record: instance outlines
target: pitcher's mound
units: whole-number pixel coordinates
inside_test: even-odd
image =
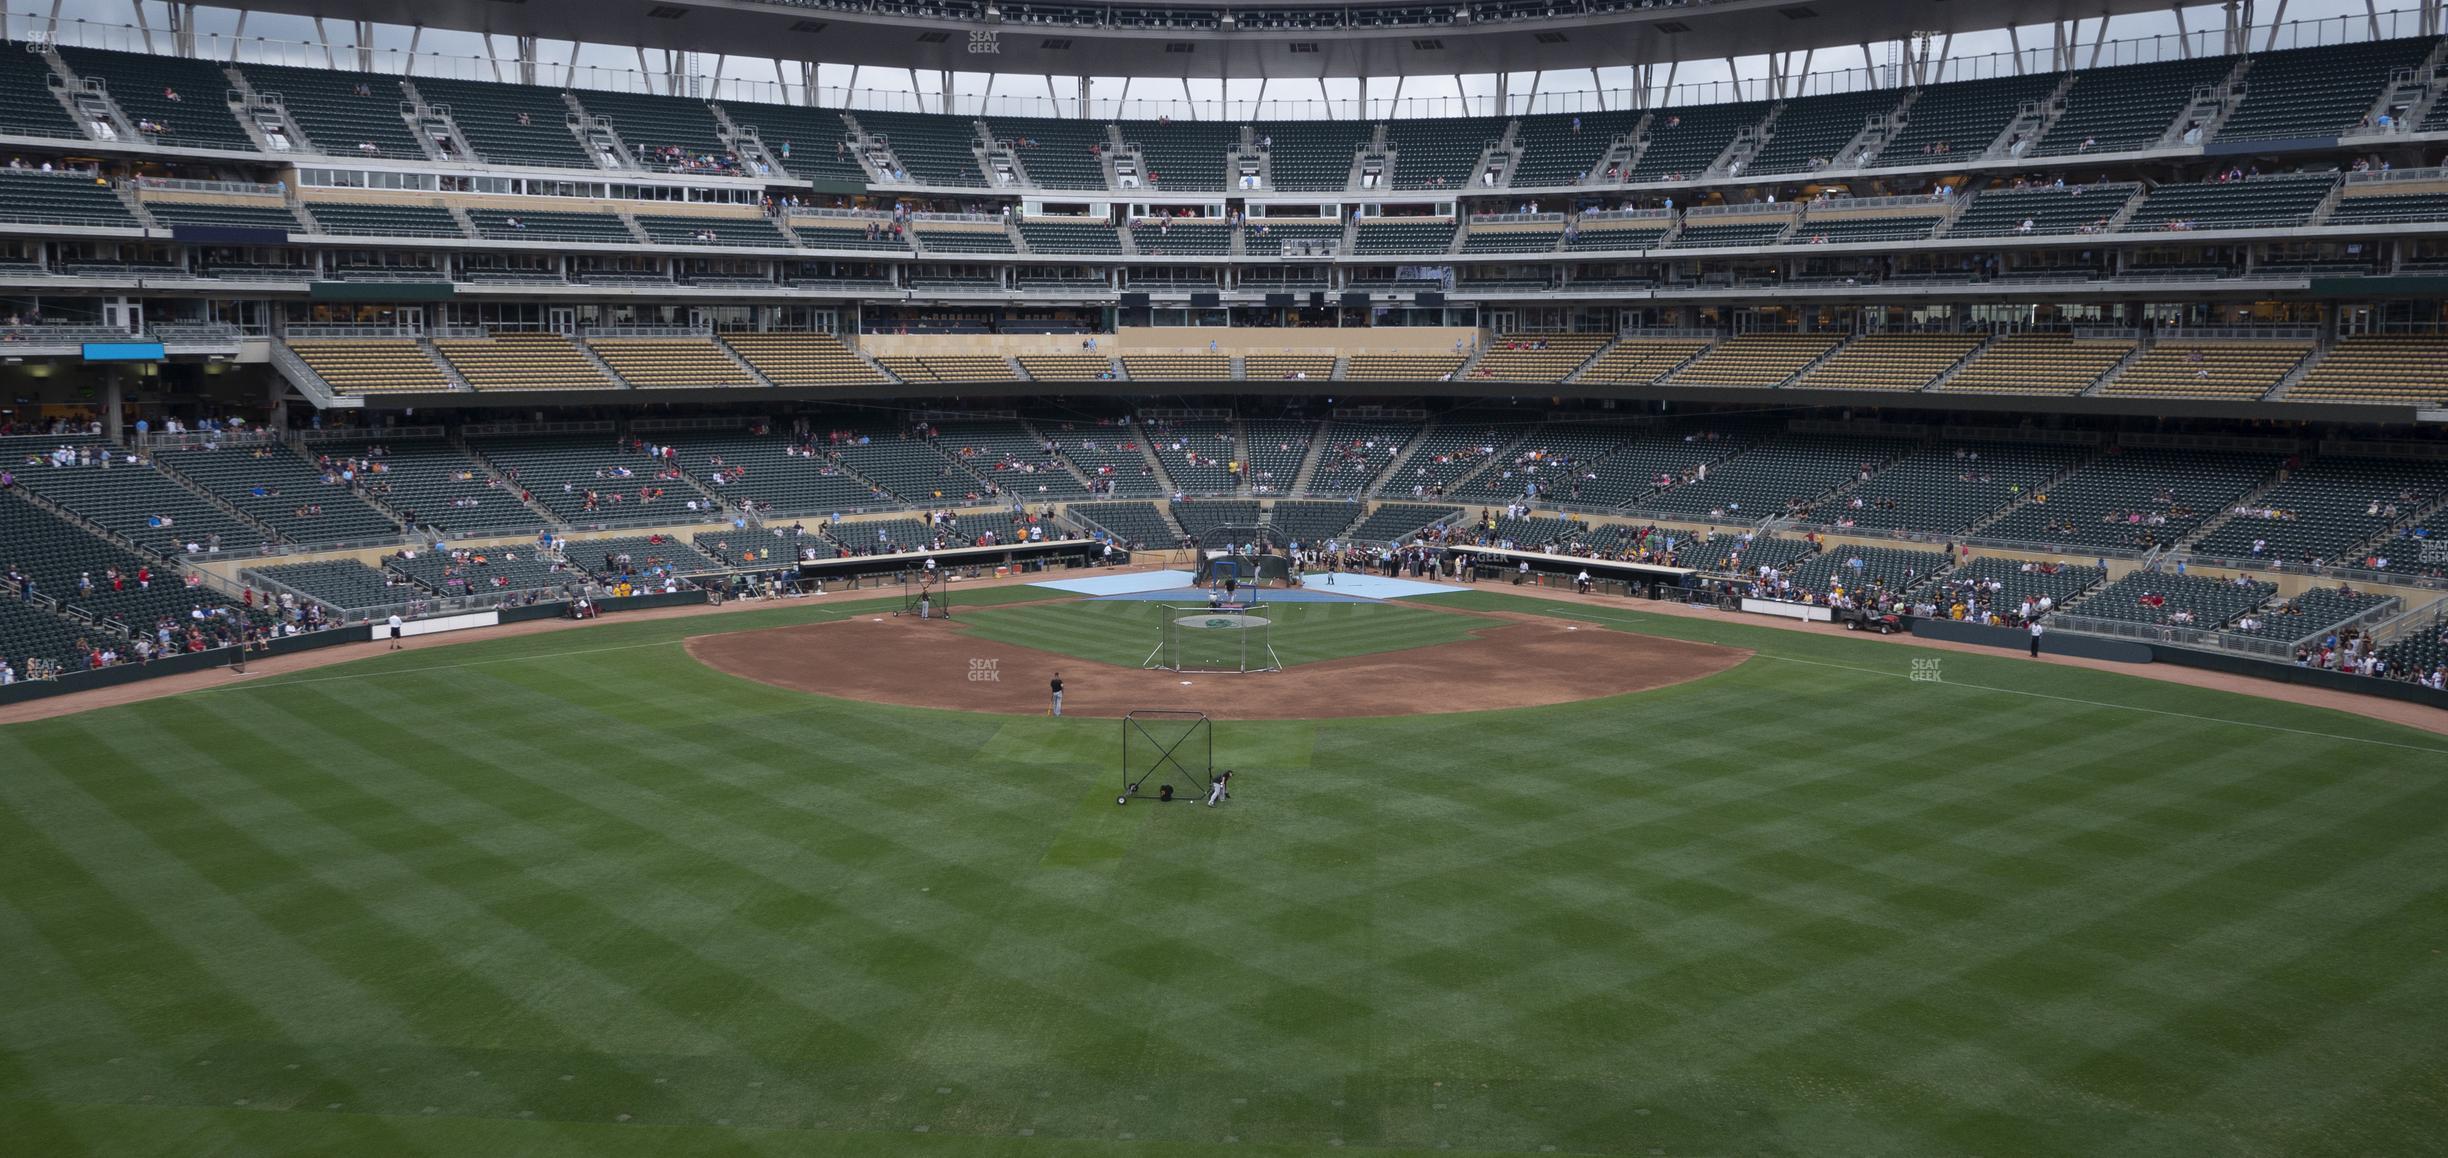
[[[1619,632],[1531,617],[1495,620],[1469,640],[1300,665],[1264,674],[1186,674],[1112,666],[973,636],[957,623],[860,619],[691,638],[685,645],[696,659],[724,672],[788,689],[844,699],[953,710],[1029,715],[1047,712],[1051,675],[1059,670],[1066,684],[1065,715],[1118,718],[1130,709],[1187,704],[1224,720],[1383,716],[1507,709],[1578,701],[1646,690],[1716,674],[1749,658],[1749,651]]]

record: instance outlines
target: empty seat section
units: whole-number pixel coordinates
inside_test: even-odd
[[[1471,187],[1477,175],[1477,165],[1487,149],[1502,140],[1509,120],[1502,117],[1465,117],[1461,118],[1397,119],[1386,122],[1386,142],[1394,154],[1393,187],[1405,190],[1459,190]]]
[[[1946,231],[1948,238],[1998,237],[2011,235],[2073,233],[2087,228],[2104,229],[2139,188],[2131,183],[2087,186],[2014,188],[2000,187],[1979,191]]]
[[[1459,518],[1464,512],[1457,507],[1407,503],[1385,503],[1361,519],[1340,541],[1350,543],[1397,543],[1405,541],[1427,527]]]
[[[2025,152],[2029,157],[2130,151],[2154,147],[2175,127],[2175,119],[2189,107],[2196,92],[2221,83],[2233,67],[2233,57],[2217,57],[2075,71],[2064,110],[2039,142]]]
[[[50,91],[58,78],[41,54],[21,50],[0,52],[0,135],[60,138],[82,140],[87,135]]]
[[[1066,509],[1068,513],[1110,533],[1128,547],[1170,547],[1176,545],[1180,536],[1166,520],[1159,505],[1148,502],[1074,503]]]
[[[1281,254],[1288,247],[1295,248],[1314,245],[1339,246],[1344,240],[1344,224],[1337,222],[1286,220],[1251,220],[1244,225],[1243,248],[1246,255],[1260,256]]]
[[[365,501],[337,470],[321,471],[288,447],[167,451],[156,460],[164,467],[257,522],[271,528],[284,542],[303,544],[389,539],[400,531],[395,519]]]
[[[1708,345],[1704,339],[1661,339],[1627,338],[1601,353],[1580,375],[1577,381],[1586,384],[1652,384],[1690,359]]]
[[[695,521],[687,505],[701,497],[698,492],[674,476],[679,469],[609,436],[514,435],[469,438],[469,448],[534,497],[535,501],[576,526]]]
[[[2360,401],[2433,406],[2448,405],[2448,336],[2346,336],[2327,352],[2281,397],[2296,401]]]
[[[1125,145],[1137,144],[1145,172],[1156,187],[1176,191],[1220,191],[1236,185],[1228,166],[1228,157],[1241,147],[1241,131],[1238,125],[1211,122],[1169,122],[1125,121],[1116,126]]]
[[[1069,221],[1023,221],[1019,227],[1022,236],[1032,252],[1102,254],[1120,254],[1122,250],[1119,233],[1109,224]]]
[[[162,146],[255,151],[257,146],[231,113],[227,98],[234,86],[218,64],[199,59],[64,46],[56,52],[79,78],[103,81],[111,98],[133,123],[147,121],[163,126],[148,137]]]
[[[1883,243],[1926,240],[1943,218],[1937,214],[1889,214],[1823,217],[1813,213],[1782,240],[1786,245]]]
[[[543,523],[543,517],[520,502],[516,488],[498,485],[496,478],[459,449],[439,440],[408,440],[316,449],[318,465],[322,470],[350,463],[365,479],[366,491],[381,503],[400,512],[412,525],[436,528],[450,534],[532,531]]]
[[[1039,355],[1019,355],[1016,360],[1030,379],[1041,381],[1090,381],[1114,378],[1113,360],[1100,356],[1077,354]]]
[[[19,569],[32,581],[35,594],[59,599],[63,607],[118,621],[135,630],[151,633],[165,616],[184,627],[193,608],[217,609],[228,603],[208,590],[189,590],[175,572],[69,522],[15,494],[0,492],[0,541],[9,544],[8,566]],[[80,641],[93,647],[112,646],[124,656],[131,652],[127,638],[108,626],[69,617],[0,591],[0,655],[22,676],[27,674],[27,658],[58,661],[63,670],[77,670]],[[115,588],[108,573],[116,567],[120,576]],[[79,588],[83,579],[90,579],[91,591]],[[149,568],[149,583],[137,577]]]
[[[1332,375],[1335,359],[1332,355],[1248,355],[1243,358],[1244,377],[1249,380],[1327,379]]]
[[[1442,254],[1451,248],[1457,225],[1449,219],[1419,220],[1378,218],[1361,220],[1354,228],[1353,252],[1358,254],[1399,253]]]
[[[736,171],[740,167],[732,157],[709,105],[697,99],[587,89],[572,92],[587,114],[606,119],[638,165],[656,169],[692,169],[710,164],[714,169]]]
[[[1941,154],[1980,157],[2017,117],[2024,106],[2046,100],[2059,84],[2061,73],[2002,77],[1935,85],[1923,89],[1904,111],[1905,123],[1876,156],[1877,164],[1892,166],[1921,163],[1921,157]]]
[[[1636,183],[1701,177],[1742,131],[1757,126],[1770,110],[1767,102],[1739,103],[1673,107],[1655,111],[1650,118],[1645,143],[1633,165],[1629,178]]]
[[[1730,218],[1687,218],[1685,225],[1665,246],[1670,249],[1760,246],[1775,242],[1795,222],[1790,213]]]
[[[1744,171],[1758,174],[1811,172],[1838,162],[1845,147],[1872,121],[1892,113],[1903,93],[1892,89],[1801,98],[1787,102],[1774,121],[1766,142]]]
[[[1012,381],[1017,379],[1011,366],[1003,357],[991,355],[930,354],[922,357],[905,355],[886,356],[879,359],[893,374],[911,383]]]
[[[724,101],[719,103],[736,127],[744,133],[752,130],[767,152],[793,177],[823,185],[864,186],[869,179],[855,148],[855,142],[839,110],[833,109]]]
[[[2242,80],[2244,99],[2218,131],[2218,141],[2271,140],[2338,137],[2355,129],[2398,71],[2421,64],[2436,42],[2429,38],[2410,38],[2256,54],[2250,58]]]
[[[1422,431],[1417,424],[1332,420],[1319,435],[1323,444],[1309,485],[1313,493],[1349,495],[1364,493]],[[1407,355],[1375,355],[1392,365],[1410,359]]]
[[[456,387],[416,339],[295,340],[288,343],[289,349],[339,394],[447,392]]]
[[[1838,336],[1809,334],[1754,333],[1729,337],[1674,375],[1674,382],[1679,385],[1764,388],[1778,386],[1835,346],[1842,339]]]
[[[1941,392],[2000,393],[2047,395],[2081,394],[2133,350],[2130,340],[2083,341],[2063,333],[2026,333],[1999,337],[1960,372],[1937,388]]]
[[[1102,190],[1107,188],[1102,151],[1110,144],[1105,124],[1098,121],[1014,117],[989,119],[988,130],[994,140],[1010,149],[1030,179],[1043,189]]]
[[[524,334],[512,333],[481,339],[437,339],[434,346],[475,390],[513,391],[581,389],[609,389],[616,388],[568,338],[558,334]]]
[[[1602,164],[1617,137],[1629,135],[1638,127],[1642,112],[1620,110],[1574,114],[1544,114],[1520,118],[1514,135],[1521,154],[1509,181],[1512,187],[1562,186],[1603,179]]]
[[[2035,493],[2031,499],[1983,529],[1983,537],[2061,547],[2141,551],[2178,542],[2208,518],[2220,514],[2282,463],[2275,454],[2128,448],[2100,456]]]
[[[278,94],[286,112],[317,150],[327,155],[424,159],[428,154],[401,112],[407,97],[399,77],[349,71],[246,64],[239,69],[258,95]],[[362,147],[370,144],[376,148],[370,153]]]
[[[190,226],[276,230],[286,233],[303,231],[303,227],[294,214],[284,205],[273,202],[205,201],[169,201],[149,199],[143,202],[144,208],[159,224],[169,227]]]
[[[635,237],[617,214],[609,212],[513,211],[494,209],[467,209],[465,214],[476,226],[480,236],[494,239],[635,244]]]
[[[2448,189],[2426,192],[2352,196],[2353,185],[2349,185],[2350,194],[2342,197],[2321,224],[2331,225],[2402,224],[2448,221]]]
[[[789,243],[770,218],[637,214],[634,219],[653,241],[660,244],[766,248],[787,247]]]
[[[2261,228],[2304,225],[2335,185],[2336,178],[2329,174],[2310,175],[2277,175],[2227,182],[2163,185],[2152,190],[2123,227],[2123,231]]]
[[[1330,121],[1281,121],[1253,123],[1250,136],[1267,150],[1272,187],[1279,192],[1338,192],[1347,188],[1357,151],[1368,145],[1370,130],[1366,124]]]
[[[1223,355],[1135,354],[1123,356],[1122,361],[1131,378],[1162,381],[1223,381],[1233,379],[1231,358]]]
[[[914,228],[914,236],[922,249],[932,253],[1012,253],[1017,252],[1008,233],[1000,227],[966,227],[943,224],[922,224]]]
[[[1586,223],[1571,231],[1564,241],[1564,250],[1573,252],[1594,251],[1627,251],[1657,248],[1673,222],[1667,216],[1622,222]]]
[[[1706,477],[1664,489],[1637,500],[1640,507],[1694,517],[1755,523],[1784,511],[1806,509],[1837,486],[1856,480],[1865,469],[1873,471],[1910,447],[1903,440],[1820,435],[1781,434],[1710,466]]]
[[[1545,253],[1554,251],[1562,235],[1562,228],[1549,224],[1501,224],[1481,225],[1473,224],[1467,230],[1461,252],[1468,254]]]
[[[893,231],[888,224],[871,232],[864,224],[806,224],[803,219],[791,222],[790,228],[801,244],[812,248],[881,251],[907,253],[911,247],[907,234]]]
[[[883,138],[912,181],[926,185],[981,187],[989,184],[979,170],[975,155],[976,136],[973,122],[963,118],[860,109],[852,114],[869,138]]]
[[[803,333],[738,333],[724,333],[721,339],[763,376],[779,385],[863,385],[884,383],[889,379],[866,362],[840,338],[829,334]]]
[[[757,380],[708,338],[631,338],[607,337],[588,340],[588,347],[626,381],[639,388],[694,388],[756,386]]]
[[[1604,334],[1570,334],[1518,333],[1493,338],[1470,373],[1472,377],[1524,383],[1559,383],[1610,341]]]
[[[1916,449],[1864,482],[1820,505],[1808,517],[1811,521],[1849,528],[1935,535],[1960,533],[2060,476],[2090,455],[2091,448],[2061,445],[1987,442],[1944,442]]]
[[[418,76],[409,83],[429,106],[447,107],[454,123],[482,159],[490,163],[592,169],[598,164],[569,128],[572,111],[559,90],[545,87],[447,79]]]
[[[935,446],[1008,495],[1027,501],[1056,500],[1088,497],[1087,488],[1071,473],[1063,459],[1045,446],[1052,433],[1043,438],[1015,422],[987,423],[950,423],[940,427]]]
[[[1351,355],[1346,361],[1345,378],[1351,381],[1434,381],[1447,379],[1461,368],[1464,358],[1443,354],[1410,354],[1368,353]]]
[[[394,236],[465,237],[465,232],[448,210],[435,206],[326,201],[304,203],[320,232],[336,234]]]
[[[2211,397],[2233,399],[2256,399],[2276,386],[2312,350],[2311,343],[2285,342],[2162,343],[2152,348],[2108,382],[2101,394],[2119,396]]]
[[[126,464],[123,454],[120,465],[107,470],[96,467],[21,469],[17,484],[147,549],[178,556],[190,542],[209,552],[215,546],[225,550],[251,549],[270,540],[266,530],[239,518],[149,466]]]
[[[2448,492],[2448,468],[2414,459],[2322,458],[2289,469],[2286,478],[2260,491],[2233,512],[2225,523],[2199,536],[2193,548],[2198,555],[2239,560],[2283,560],[2288,566],[2335,560]]]
[[[378,608],[422,599],[429,593],[402,574],[380,570],[351,559],[248,568],[240,577],[255,586],[293,591],[333,608],[343,610]]]
[[[107,184],[100,184],[91,176],[63,173],[46,174],[31,170],[0,169],[0,219],[32,223],[126,228],[135,229],[139,224]]]
[[[1231,254],[1233,227],[1227,223],[1208,221],[1191,222],[1149,219],[1134,222],[1129,229],[1133,244],[1142,255],[1221,256]]]
[[[2215,630],[2261,604],[2276,590],[2273,584],[2255,581],[2242,583],[2224,579],[2151,571],[2136,571],[2110,583],[2063,611],[2067,614],[2087,618],[2178,626],[2202,631]]]
[[[1920,391],[1980,345],[1981,335],[1896,333],[1863,335],[1853,339],[1794,383],[1801,388],[1894,391]]]

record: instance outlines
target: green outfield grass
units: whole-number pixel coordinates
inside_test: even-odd
[[[1286,666],[1354,656],[1425,647],[1468,638],[1472,631],[1497,625],[1483,617],[1462,616],[1395,603],[1336,602],[1266,604],[1259,613],[1272,620],[1267,637]],[[987,638],[1088,660],[1133,667],[1141,666],[1156,645],[1165,604],[1128,600],[1081,600],[986,609],[965,613],[961,620],[972,633]]]
[[[959,714],[816,700],[697,667],[678,646],[687,634],[809,621],[888,605],[826,602],[430,648],[0,732],[0,1152],[19,1154],[1061,1155],[1382,1153],[2380,1155],[2439,1153],[2448,1123],[2448,739],[2298,706],[2024,661],[1643,614],[1623,600],[1564,605],[1474,593],[1439,598],[1755,648],[1755,659],[1714,677],[1631,697],[1508,713],[1218,725],[1220,756],[1244,771],[1229,807],[1113,805],[1116,722]]]

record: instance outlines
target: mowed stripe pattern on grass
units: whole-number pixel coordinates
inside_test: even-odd
[[[664,1154],[833,1145],[866,1153],[1126,1153],[1150,1141],[1237,1154],[1255,1145],[1619,1153],[2418,1153],[2439,1137],[2448,802],[2436,755],[2219,723],[2215,715],[2402,740],[2407,732],[2179,687],[1946,654],[1947,679],[2072,693],[2057,701],[1903,678],[1910,650],[1639,616],[1641,629],[1703,631],[1772,660],[1641,696],[1505,714],[1226,726],[1218,755],[1246,769],[1229,808],[1112,807],[1113,723],[939,714],[807,699],[694,667],[661,623],[390,656],[299,680],[0,729],[0,1123],[23,1153],[471,1152]]]

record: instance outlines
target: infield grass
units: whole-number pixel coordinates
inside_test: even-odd
[[[884,609],[834,601],[415,650],[229,688],[0,730],[0,1149],[12,1154],[1309,1154],[1337,1146],[1388,1153],[2291,1155],[2438,1154],[2448,1122],[2448,739],[2313,709],[2072,668],[1641,614],[1634,603],[1561,605],[1476,593],[1441,598],[1754,648],[1754,660],[1708,679],[1629,697],[1505,713],[1218,725],[1219,757],[1244,770],[1229,807],[1112,805],[1115,722],[964,714],[823,701],[715,673],[686,659],[681,637]],[[1939,660],[1937,683],[1912,680],[1912,658]]]
[[[1271,620],[1267,636],[1285,666],[1438,645],[1468,638],[1472,631],[1497,626],[1492,620],[1391,603],[1319,602],[1265,604],[1254,612]],[[976,610],[961,617],[969,631],[985,638],[1074,657],[1128,667],[1140,667],[1157,644],[1163,616],[1181,613],[1154,602],[1091,599]]]

